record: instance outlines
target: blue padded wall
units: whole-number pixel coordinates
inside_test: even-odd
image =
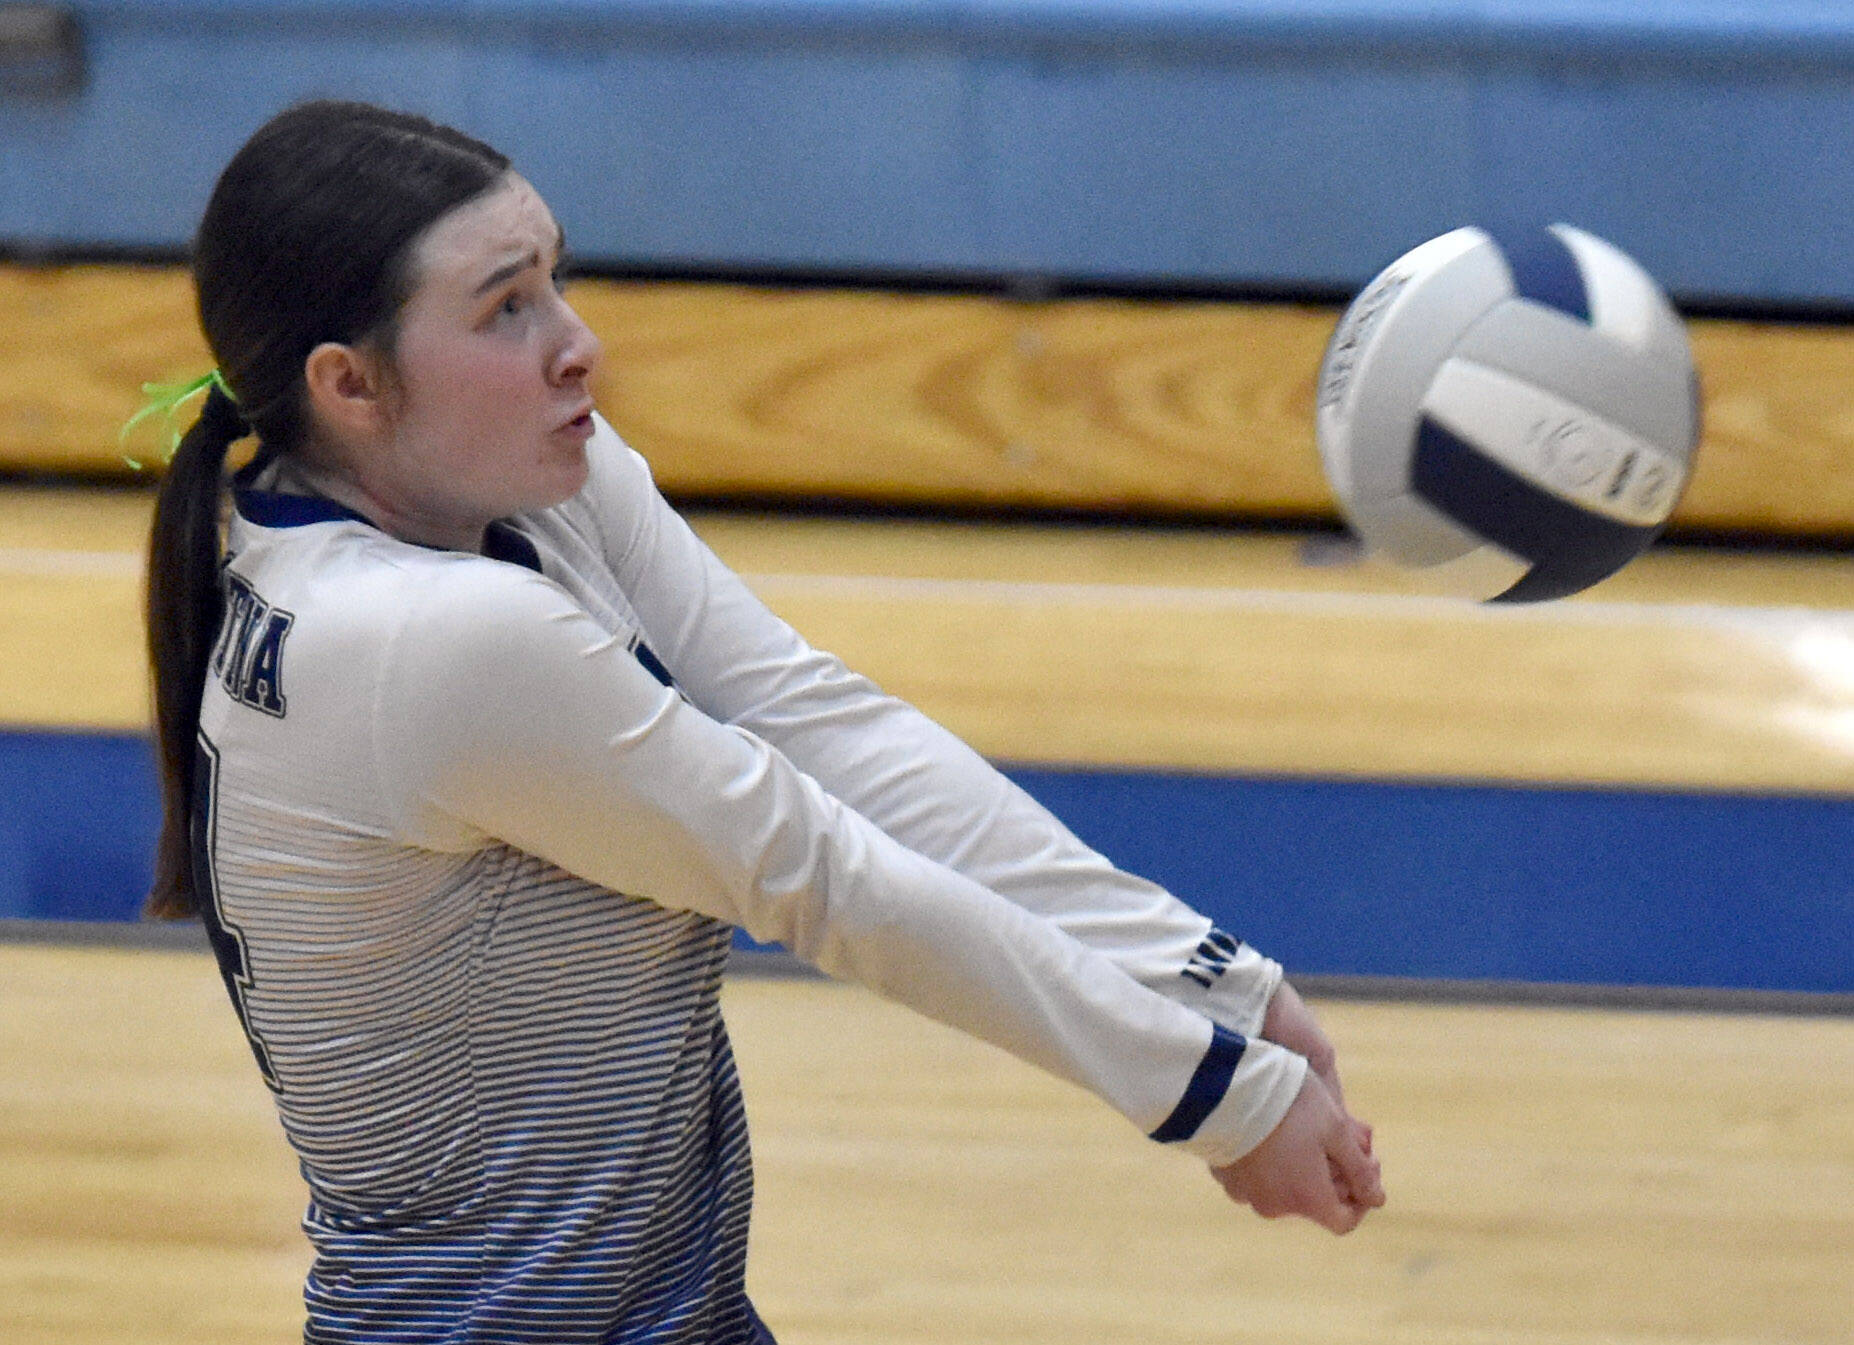
[[[136,918],[151,881],[153,852],[160,816],[157,780],[149,742],[139,735],[9,729],[0,732],[0,917],[63,920],[126,920]]]
[[[1169,774],[1019,769],[1012,777],[1116,863],[1164,884],[1250,942],[1303,973],[1834,992],[1854,992],[1854,876],[1845,863],[1847,837],[1854,832],[1854,799],[1706,795],[1665,792],[1483,785],[1234,779]]]
[[[1854,993],[1854,876],[1846,863],[1854,800],[1454,785],[1265,780],[1117,771],[1013,768],[1008,773],[1088,841],[1124,867],[1153,878],[1299,973]],[[134,920],[148,883],[158,811],[149,744],[134,736],[0,732],[0,865],[0,919]]]
[[[980,274],[1321,291],[1354,287],[1408,245],[1463,222],[1569,220],[1613,239],[1687,299],[1832,306],[1854,303],[1854,7],[1831,0],[754,0],[70,0],[86,31],[87,85],[62,97],[0,92],[0,238],[15,247],[179,247],[190,233],[216,170],[262,118],[298,97],[338,93],[413,108],[462,125],[505,149],[548,196],[583,254],[624,266],[912,275]]]

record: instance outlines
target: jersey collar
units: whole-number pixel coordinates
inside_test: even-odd
[[[240,486],[233,489],[235,504],[240,515],[253,524],[269,528],[287,528],[334,521],[353,521],[373,525],[360,513],[326,498],[269,491],[249,486]]]
[[[371,521],[352,509],[324,497],[289,494],[259,489],[254,486],[241,485],[234,488],[235,505],[239,514],[251,523],[268,528],[290,528],[325,522],[350,521],[373,527]],[[537,572],[542,571],[539,553],[533,542],[508,522],[498,520],[490,522],[486,531],[483,554],[489,558],[519,565]]]

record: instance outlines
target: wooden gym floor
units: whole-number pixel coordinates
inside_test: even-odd
[[[1854,1020],[1342,1002],[1317,1005],[1338,1045],[1353,1105],[1375,1123],[1392,1203],[1346,1240],[1300,1224],[1269,1225],[1226,1203],[1196,1163],[1145,1141],[1081,1093],[855,989],[813,980],[739,978],[725,996],[747,1090],[759,1181],[749,1286],[784,1345],[1142,1345],[1212,1341],[1329,1345],[1846,1345],[1854,1320]],[[14,1345],[254,1345],[300,1339],[303,1188],[209,958],[196,952],[0,945],[0,1338]]]
[[[1585,596],[1536,608],[1487,609],[1423,593],[1406,577],[1354,561],[1323,535],[887,521],[813,520],[698,512],[691,519],[720,555],[801,631],[999,759],[1255,772],[1599,783],[1854,794],[1854,560],[1844,553],[1656,550]],[[142,490],[64,490],[23,486],[0,492],[0,724],[141,729],[148,715],[139,628],[140,552],[151,497]]]

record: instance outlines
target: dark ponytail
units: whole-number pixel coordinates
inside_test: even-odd
[[[191,807],[197,731],[207,664],[221,618],[219,510],[224,466],[229,448],[250,431],[231,399],[216,384],[211,387],[199,420],[183,437],[163,479],[157,499],[150,536],[147,594],[147,619],[164,816],[157,844],[156,878],[145,911],[156,918],[179,918],[198,911],[191,852]]]
[[[311,431],[303,369],[308,356],[322,342],[371,343],[382,358],[392,359],[397,316],[417,280],[411,266],[414,242],[438,218],[499,185],[510,161],[481,142],[422,118],[356,103],[321,101],[293,107],[261,127],[225,167],[207,207],[193,249],[193,275],[203,331],[231,395],[213,385],[198,421],[182,439],[159,492],[149,544],[147,618],[164,812],[147,915],[172,919],[197,912],[192,829],[196,744],[207,665],[222,620],[220,519],[227,452],[238,439],[255,433],[265,458],[297,450]]]

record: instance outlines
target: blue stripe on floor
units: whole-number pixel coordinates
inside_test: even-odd
[[[1589,789],[1229,778],[1160,773],[1011,767],[1011,776],[1117,864],[1155,879],[1299,973],[1846,993],[1854,987],[1854,799],[1731,796]],[[141,737],[84,733],[0,731],[0,918],[134,920],[147,885],[158,812],[150,747]]]

